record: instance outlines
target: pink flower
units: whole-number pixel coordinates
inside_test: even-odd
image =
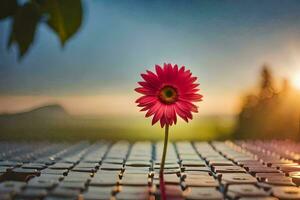
[[[146,116],[147,117],[153,116],[152,125],[159,121],[160,121],[161,127],[168,125],[176,124],[177,120],[177,115],[187,122],[190,119],[192,119],[192,112],[198,112],[198,107],[191,102],[202,101],[202,95],[198,94],[199,89],[197,87],[200,85],[195,83],[198,77],[193,77],[189,69],[187,71],[183,65],[180,69],[177,65],[172,66],[171,64],[164,64],[163,68],[158,65],[155,66],[156,73],[147,70],[147,73],[141,75],[144,81],[138,83],[141,87],[136,88],[135,91],[144,95],[136,100],[139,107],[142,107],[141,111],[147,111]]]

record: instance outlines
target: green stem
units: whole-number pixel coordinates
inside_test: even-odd
[[[163,152],[161,161],[160,166],[160,176],[163,176],[164,169],[166,156],[167,150],[168,140],[169,130],[169,126],[170,125],[166,124],[165,129],[165,134],[164,141]]]

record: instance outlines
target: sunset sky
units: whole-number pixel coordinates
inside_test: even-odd
[[[237,111],[241,95],[250,89],[256,86],[261,65],[266,62],[271,65],[276,76],[290,78],[300,71],[300,1],[284,0],[198,1],[129,1],[125,0],[113,1],[84,1],[84,19],[81,29],[62,49],[57,37],[45,25],[39,26],[34,44],[24,59],[18,62],[15,48],[7,50],[6,46],[11,20],[0,21],[0,112],[16,112],[40,105],[54,102],[61,103],[70,113],[78,115],[128,115],[138,113],[133,100],[138,96],[133,90],[140,78],[139,74],[147,69],[153,69],[154,64],[162,64],[166,62],[176,63],[190,68],[194,75],[198,76],[205,102],[199,104],[201,114],[233,114]]]

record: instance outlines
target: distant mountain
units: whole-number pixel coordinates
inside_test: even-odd
[[[66,118],[70,117],[68,113],[66,111],[61,105],[57,104],[50,104],[52,105],[47,105],[31,109],[31,110],[23,112],[18,113],[6,114],[0,114],[0,124],[3,123],[10,121],[36,120],[59,119]]]
[[[55,138],[55,135],[62,133],[63,137],[65,133],[62,132],[61,128],[69,127],[70,122],[72,122],[72,118],[61,105],[56,104],[52,104],[39,107],[26,111],[18,113],[8,114],[0,114],[0,140],[5,139],[21,139],[25,140],[38,139],[48,139]]]

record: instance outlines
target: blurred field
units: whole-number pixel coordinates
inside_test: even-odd
[[[269,67],[264,65],[261,70],[258,86],[253,90],[248,91],[242,98],[240,112],[235,116],[208,116],[194,115],[195,119],[186,124],[180,118],[177,125],[170,128],[170,140],[207,140],[242,139],[287,139],[300,140],[300,105],[299,101],[300,97],[300,89],[295,88],[290,84],[288,79],[281,79],[274,77]],[[0,139],[5,140],[47,140],[58,141],[97,140],[101,139],[114,140],[126,139],[127,140],[162,140],[164,136],[164,130],[160,128],[159,123],[152,127],[150,118],[145,119],[144,113],[136,112],[137,116],[121,114],[106,115],[95,117],[76,117],[69,114],[61,105],[54,104],[35,108],[28,111],[12,114],[4,114],[0,115]]]
[[[45,117],[45,112],[38,111],[36,114],[29,113],[15,116],[4,117],[0,118],[0,139],[5,140],[53,140],[51,141],[64,140],[72,141],[81,140],[95,140],[102,139],[117,140],[121,139],[132,140],[162,140],[163,138],[164,131],[159,125],[151,126],[151,120],[140,116],[123,118],[96,117],[90,118],[66,116],[63,114],[54,114],[53,110],[51,116],[47,110],[47,116]],[[195,119],[188,124],[180,120],[178,124],[170,128],[170,140],[208,140],[230,138],[234,124],[234,119],[229,117],[219,117],[211,116],[209,117],[203,117]]]

